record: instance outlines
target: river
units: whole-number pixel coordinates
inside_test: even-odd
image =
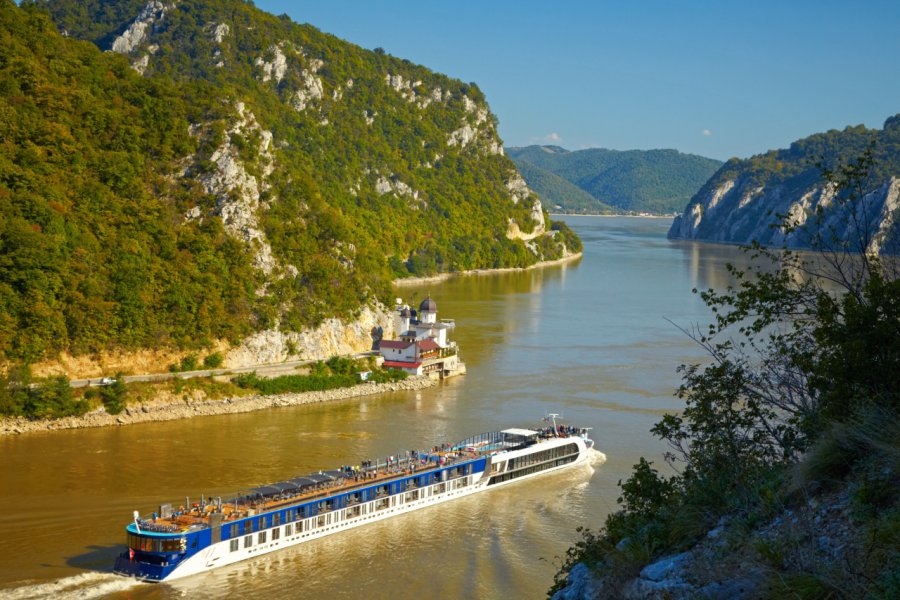
[[[598,527],[616,504],[618,483],[642,454],[666,470],[660,455],[666,447],[647,432],[664,412],[679,410],[677,365],[703,360],[703,352],[678,329],[708,321],[708,312],[691,288],[721,287],[729,282],[725,262],[744,263],[744,255],[734,247],[667,241],[668,220],[619,217],[572,217],[564,217],[585,243],[584,256],[576,263],[531,271],[461,277],[396,292],[417,303],[430,293],[437,303],[438,317],[457,320],[454,333],[469,374],[426,390],[241,414],[114,428],[46,432],[0,438],[0,597],[212,598],[230,596],[249,598],[543,598],[567,548],[578,539],[577,526]],[[590,426],[599,451],[592,465],[532,479],[339,534],[172,584],[142,584],[109,574],[115,555],[123,550],[124,528],[135,508],[147,514],[163,502],[183,503],[183,497],[224,496],[235,490],[413,448],[421,448],[506,426],[537,426],[543,414],[562,413],[569,425]]]

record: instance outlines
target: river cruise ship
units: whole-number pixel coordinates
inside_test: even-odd
[[[594,443],[589,437],[589,428],[577,428],[556,424],[556,415],[548,417],[549,425],[534,430],[514,428],[480,434],[454,444],[447,444],[424,451],[406,451],[402,454],[253,488],[228,499],[206,498],[179,506],[164,504],[152,515],[142,516],[135,510],[134,521],[126,527],[128,549],[116,559],[115,572],[149,581],[166,581],[192,575],[349,529],[538,475],[586,462]]]

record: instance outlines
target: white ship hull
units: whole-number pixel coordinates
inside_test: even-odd
[[[272,528],[251,534],[252,544],[248,547],[244,547],[244,540],[240,538],[238,550],[231,551],[232,540],[225,540],[214,544],[182,562],[164,581],[168,581],[202,573],[220,567],[263,555],[337,533],[484,491],[497,487],[584,464],[588,461],[592,444],[586,444],[581,438],[559,438],[569,442],[575,441],[579,446],[579,454],[575,461],[489,485],[492,475],[477,473],[447,483],[448,489],[451,483],[455,487],[442,493],[436,493],[440,483],[419,491],[425,491],[424,497],[408,502],[403,501],[402,494],[391,497],[391,507],[375,511],[373,502],[366,503],[365,514],[350,518],[343,518],[345,511],[337,511],[329,516],[327,524],[323,527],[313,527],[316,517]],[[505,460],[527,455],[535,449],[507,452],[501,457]],[[257,544],[262,532],[266,542]],[[277,529],[278,539],[271,539]],[[284,534],[289,526],[291,534]],[[545,443],[539,448],[551,447]]]

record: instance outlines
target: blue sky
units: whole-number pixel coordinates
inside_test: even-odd
[[[845,1],[670,1],[401,0],[256,0],[257,7],[276,14],[283,13],[366,48],[382,47],[391,54],[480,86],[500,122],[500,133],[507,147],[550,142],[571,149],[594,147],[625,149],[671,148],[716,158],[745,157],[779,147],[812,133],[859,124],[880,128],[886,117],[900,112],[900,1]]]

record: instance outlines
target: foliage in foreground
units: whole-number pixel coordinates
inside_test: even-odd
[[[551,592],[563,586],[567,571],[577,562],[586,562],[605,578],[610,597],[645,564],[658,557],[692,547],[726,515],[749,533],[788,507],[798,507],[811,496],[842,493],[851,499],[854,539],[841,540],[850,559],[840,562],[812,550],[797,558],[798,541],[777,538],[758,544],[752,552],[738,542],[732,552],[749,552],[769,576],[771,593],[785,597],[814,597],[819,593],[836,598],[892,598],[900,589],[900,357],[900,281],[895,263],[855,253],[845,245],[843,252],[808,256],[749,248],[759,260],[751,272],[731,271],[739,284],[720,293],[710,290],[701,294],[716,320],[707,330],[690,333],[710,354],[707,365],[682,366],[683,382],[678,391],[686,406],[680,415],[666,415],[651,431],[671,445],[666,457],[677,473],[667,478],[642,457],[628,481],[621,482],[620,511],[610,515],[600,533],[582,531],[583,540],[569,551]],[[837,202],[862,202],[852,191],[865,174],[864,159],[827,176],[843,193]]]

